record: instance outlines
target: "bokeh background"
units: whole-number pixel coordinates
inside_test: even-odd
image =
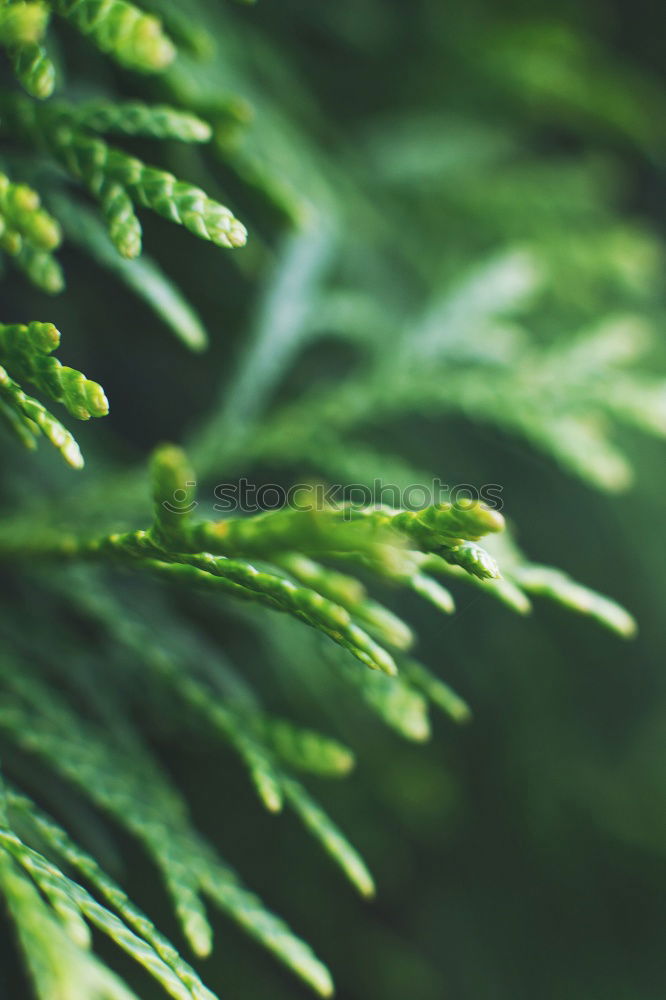
[[[657,6],[644,2],[471,2],[454,5],[431,0],[316,3],[297,0],[218,10],[209,0],[209,18],[218,27],[220,84],[248,95],[255,107],[256,146],[270,151],[265,169],[243,153],[232,116],[217,128],[218,151],[241,151],[238,170],[218,157],[195,161],[175,146],[168,154],[179,172],[213,185],[233,199],[253,236],[247,249],[229,261],[159,220],[146,219],[146,243],[196,302],[212,338],[207,356],[188,356],[139,299],[119,294],[113,278],[74,247],[63,251],[71,295],[51,302],[32,292],[32,313],[45,312],[68,334],[68,359],[103,383],[113,404],[110,418],[81,435],[87,453],[118,467],[140,462],[161,439],[198,440],[208,486],[242,476],[286,483],[305,477],[354,479],[383,446],[409,464],[452,483],[501,483],[505,508],[527,552],[619,600],[638,617],[639,636],[628,643],[558,608],[540,605],[524,620],[474,591],[457,592],[458,611],[448,619],[408,596],[386,595],[419,632],[418,654],[470,702],[475,719],[464,729],[439,719],[429,745],[410,745],[388,730],[318,665],[318,648],[290,633],[301,660],[289,674],[271,668],[270,642],[229,607],[215,613],[192,597],[180,599],[183,608],[259,685],[270,708],[340,734],[357,752],[359,764],[351,778],[316,790],[369,861],[380,888],[375,902],[361,903],[293,818],[265,815],[232,755],[196,734],[183,741],[156,708],[147,734],[190,801],[195,820],[268,901],[302,931],[335,973],[340,1000],[662,1000],[666,986],[666,692],[663,594],[666,586],[663,440],[609,422],[609,436],[633,468],[633,479],[584,473],[597,459],[585,442],[576,468],[546,440],[510,425],[451,404],[448,412],[381,416],[322,471],[315,439],[301,449],[228,449],[219,441],[258,410],[269,429],[274,407],[353,377],[368,330],[386,355],[430,300],[489,260],[519,252],[536,262],[541,278],[512,319],[538,348],[553,349],[596,321],[631,314],[655,332],[646,367],[654,374],[664,366],[664,173],[666,166],[666,95],[662,79],[664,19]],[[322,309],[319,336],[300,339],[274,375],[244,367],[248,346],[258,342],[291,215],[312,238],[307,267],[322,253],[324,282],[355,291],[339,315]],[[304,998],[308,992],[227,922],[216,918],[217,948],[203,967],[207,981],[225,997]],[[52,457],[42,454],[19,471],[20,487],[54,503],[78,497]],[[134,846],[123,841],[125,872],[141,901],[177,936],[152,870]],[[92,53],[64,35],[73,89],[78,77],[137,91]],[[24,996],[13,972],[7,973],[6,996]],[[10,308],[27,301],[19,285],[8,290]],[[336,234],[322,251],[315,237],[330,225]],[[281,175],[270,198],[261,170]],[[80,495],[97,467],[90,458]],[[301,287],[285,300],[297,312]]]

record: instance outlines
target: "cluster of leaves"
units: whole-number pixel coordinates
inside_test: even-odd
[[[39,287],[51,292],[59,292],[64,288],[62,274],[52,252],[61,242],[61,230],[56,220],[41,207],[39,195],[25,184],[14,183],[4,174],[0,174],[0,236],[2,250],[14,260],[19,268]]]
[[[1,124],[13,178],[22,168],[43,193],[48,213],[33,190],[0,175],[1,247],[40,290],[58,292],[64,280],[53,254],[63,236],[141,296],[195,350],[206,345],[204,325],[179,289],[142,250],[142,232],[135,208],[147,208],[222,248],[242,247],[247,233],[231,211],[200,188],[107,142],[108,134],[185,142],[198,176],[225,176],[253,191],[294,227],[277,252],[262,244],[262,220],[256,225],[256,267],[272,257],[273,270],[235,378],[190,445],[201,478],[263,462],[362,484],[382,475],[398,484],[428,482],[428,472],[383,449],[377,438],[406,414],[461,414],[519,435],[595,485],[615,490],[629,483],[630,464],[610,439],[617,422],[666,433],[665,381],[629,367],[648,349],[659,249],[639,227],[617,227],[611,195],[599,194],[599,164],[564,165],[551,178],[541,163],[528,162],[486,122],[394,122],[377,128],[363,146],[378,183],[374,205],[363,196],[351,148],[333,165],[280,106],[299,85],[267,58],[261,87],[252,72],[252,57],[265,49],[216,6],[151,0],[148,13],[123,0],[57,0],[0,4],[0,39],[25,91],[3,93]],[[410,625],[369,595],[361,578],[414,591],[448,614],[456,605],[446,583],[464,582],[525,615],[534,596],[545,596],[628,637],[636,627],[625,610],[554,569],[529,562],[507,535],[500,514],[475,503],[443,503],[415,511],[377,506],[277,510],[249,518],[194,521],[194,477],[181,450],[168,446],[153,455],[154,520],[139,530],[143,470],[104,474],[69,499],[71,530],[39,508],[8,519],[0,535],[0,559],[39,591],[49,649],[2,614],[13,651],[1,657],[3,762],[12,783],[3,788],[0,821],[0,884],[39,998],[128,1000],[134,994],[91,953],[89,924],[116,942],[179,1000],[212,998],[195,972],[126,893],[67,832],[67,806],[57,824],[19,787],[26,757],[40,793],[55,771],[71,798],[83,797],[136,838],[158,867],[193,953],[207,955],[213,938],[203,898],[220,908],[324,996],[332,992],[331,974],[311,950],[254,895],[193,827],[185,802],[128,716],[129,696],[118,679],[132,662],[135,680],[161,689],[189,719],[235,749],[269,812],[289,805],[363,896],[374,892],[366,863],[292,772],[341,777],[353,766],[353,753],[335,739],[270,715],[218,647],[209,648],[185,614],[173,616],[151,589],[130,601],[109,583],[112,566],[249,605],[282,667],[300,653],[327,662],[381,719],[409,740],[427,739],[429,703],[461,723],[471,714],[463,699],[413,656]],[[102,388],[52,357],[60,336],[50,323],[0,326],[0,414],[28,447],[41,431],[74,467],[83,463],[71,434],[21,386],[26,382],[80,420],[106,413]],[[51,9],[124,67],[159,74],[159,104],[71,94],[48,102],[57,74],[42,40]],[[352,345],[355,363],[345,379],[326,378],[284,403],[278,390],[307,347],[324,338]],[[422,236],[445,211],[451,238],[431,256],[419,252]],[[609,315],[600,320],[590,287],[613,287]],[[109,676],[94,687],[87,672],[93,660],[109,664]],[[97,498],[114,519],[131,521],[129,531],[108,531]],[[559,224],[571,215],[574,251],[562,245]],[[395,203],[411,224],[388,226]],[[98,204],[94,211],[71,188],[72,179]],[[47,577],[29,575],[42,562],[56,565]],[[599,247],[600,220],[606,220],[609,238]],[[26,168],[26,150],[39,166]]]
[[[368,597],[361,581],[326,565],[340,561],[370,570],[374,576],[412,587],[445,611],[453,610],[453,598],[429,573],[453,573],[482,586],[497,585],[496,596],[523,613],[528,607],[527,593],[541,593],[594,616],[623,635],[632,633],[633,622],[623,609],[546,568],[525,566],[515,554],[509,575],[501,581],[494,559],[477,544],[480,537],[503,530],[502,516],[474,502],[447,503],[422,510],[300,507],[221,521],[192,521],[194,477],[181,450],[166,445],[153,456],[154,521],[150,529],[90,538],[14,527],[0,541],[4,560],[110,561],[176,584],[207,590],[280,612],[310,627],[364,664],[354,667],[343,656],[335,658],[336,668],[381,718],[406,738],[421,741],[429,735],[428,701],[459,723],[470,718],[466,702],[408,652],[414,638],[408,624]],[[213,936],[200,897],[208,897],[324,996],[332,991],[331,975],[310,949],[251,893],[192,828],[184,805],[137,732],[130,728],[110,690],[86,690],[80,714],[55,689],[74,680],[57,665],[51,680],[24,668],[31,651],[16,634],[17,657],[3,658],[0,729],[15,747],[40,759],[139,839],[162,873],[186,937],[197,955],[208,954]],[[39,996],[49,997],[63,975],[73,994],[90,980],[91,995],[114,998],[134,995],[90,955],[86,920],[135,958],[176,998],[212,996],[177,952],[97,864],[23,794],[7,791],[1,880]],[[363,896],[373,894],[374,884],[365,862],[291,772],[295,769],[331,777],[346,775],[354,761],[353,753],[334,739],[267,715],[248,686],[227,666],[201,678],[193,664],[201,644],[194,634],[151,624],[151,611],[122,605],[99,577],[80,571],[63,589],[76,611],[109,632],[117,646],[130,652],[152,684],[163,686],[202,724],[231,745],[243,762],[263,804],[273,813],[287,802]],[[79,670],[59,610],[48,627],[56,660]],[[65,873],[61,864],[73,868],[104,902]],[[51,936],[55,949],[45,948],[43,938]]]
[[[158,72],[167,67],[175,56],[175,49],[158,19],[126,0],[53,0],[48,3],[34,2],[25,3],[20,0],[3,0],[0,16],[0,41],[7,50],[17,78],[28,93],[34,98],[45,99],[52,95],[56,81],[56,69],[43,44],[50,14],[54,13],[68,21],[83,34],[89,37],[98,48],[124,66],[147,73]]]
[[[29,382],[50,399],[64,405],[71,415],[81,420],[108,414],[108,403],[102,388],[75,369],[63,365],[52,355],[60,343],[60,333],[52,324],[32,322],[26,326],[19,324],[0,324],[0,399],[2,416],[21,441],[29,448],[35,448],[35,438],[41,433],[59,450],[68,464],[79,469],[83,464],[83,459],[76,441],[57,419],[35,399],[27,395],[15,379]]]
[[[504,548],[508,571],[502,580],[494,559],[477,544],[480,537],[503,530],[503,517],[475,502],[447,503],[417,511],[357,507],[317,508],[306,491],[297,509],[282,509],[253,517],[193,522],[194,477],[181,450],[165,445],[153,457],[154,522],[149,529],[89,538],[69,532],[11,528],[0,541],[2,559],[116,563],[167,582],[200,589],[279,612],[307,625],[364,664],[354,667],[341,655],[334,666],[380,718],[407,739],[421,741],[429,736],[428,702],[460,723],[471,715],[465,701],[411,655],[412,629],[389,609],[369,598],[361,582],[329,564],[357,565],[381,579],[412,588],[447,613],[454,609],[453,597],[430,573],[467,579],[523,614],[529,609],[529,593],[544,595],[595,618],[624,636],[633,633],[633,620],[622,608],[548,568],[528,565],[513,549]],[[18,658],[3,659],[0,729],[13,745],[43,761],[138,838],[155,861],[165,881],[186,937],[197,955],[208,954],[213,940],[200,895],[208,897],[324,996],[332,991],[331,975],[310,949],[245,888],[191,827],[185,805],[119,709],[104,708],[99,726],[86,719],[115,701],[112,691],[87,692],[82,715],[55,692],[59,666],[50,682],[23,667],[30,652],[17,634]],[[200,643],[194,634],[151,624],[151,609],[137,611],[120,603],[98,577],[80,573],[63,586],[76,611],[106,630],[120,649],[127,649],[153,684],[164,686],[191,714],[237,752],[266,808],[273,813],[288,803],[362,895],[373,894],[374,884],[365,862],[290,771],[294,769],[332,777],[348,773],[354,754],[334,739],[264,714],[254,694],[229,666],[201,679],[193,665]],[[210,996],[192,969],[97,865],[23,795],[10,794],[8,812],[30,820],[50,850],[44,855],[25,842],[20,840],[13,822],[3,833],[4,864],[3,885],[40,996],[48,997],[64,960],[73,991],[91,976],[101,997],[131,996],[88,952],[89,936],[82,921],[88,920],[130,954],[176,998]],[[57,659],[78,670],[76,653],[61,645],[62,617],[59,611],[49,629]],[[71,939],[35,967],[31,955],[56,924],[56,941]],[[81,875],[104,900],[104,905],[50,860],[50,851]],[[50,911],[34,892],[30,878],[44,894]],[[269,637],[279,641],[280,629],[271,622]]]

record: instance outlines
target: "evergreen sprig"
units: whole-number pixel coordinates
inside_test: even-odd
[[[14,262],[18,269],[23,272],[30,282],[38,288],[48,294],[57,294],[65,288],[65,281],[62,269],[56,257],[48,251],[41,250],[25,241],[14,255]]]
[[[57,419],[36,400],[25,394],[17,380],[28,382],[53,401],[63,404],[71,415],[81,420],[104,416],[108,413],[108,401],[100,385],[88,379],[78,370],[63,365],[51,354],[60,345],[60,334],[53,324],[32,321],[29,325],[0,323],[0,393],[3,403],[2,413],[12,428],[27,447],[35,447],[35,438],[41,431],[62,454],[68,464],[79,469],[83,464],[83,459],[76,441]]]
[[[10,53],[10,57],[16,77],[30,96],[39,99],[46,99],[51,95],[55,87],[56,73],[55,67],[44,46],[34,41],[15,46]]]
[[[186,142],[207,142],[211,137],[211,126],[195,114],[166,105],[153,105],[138,101],[118,102],[100,99],[75,105],[65,102],[52,102],[49,106],[49,118],[54,128],[60,125],[71,126],[103,134],[138,135],[161,139],[171,138]]]
[[[124,66],[145,72],[163,71],[175,58],[175,48],[163,30],[160,20],[127,0],[48,0],[55,12],[70,22],[82,33],[89,36],[102,51],[110,55]]]
[[[29,448],[35,448],[35,438],[41,432],[60,453],[66,462],[74,468],[81,468],[84,463],[78,444],[70,433],[40,402],[24,393],[20,386],[11,378],[5,368],[0,365],[0,401],[2,405],[1,412],[7,423],[25,446]]]
[[[43,36],[47,26],[49,13],[48,8],[43,2],[22,2],[6,3],[0,6],[0,45],[8,48],[38,42]]]
[[[244,245],[247,234],[245,228],[226,207],[208,196],[202,189],[178,179],[169,172],[145,164],[140,160],[88,134],[83,128],[86,123],[93,129],[113,130],[114,125],[128,132],[138,131],[175,135],[186,141],[203,141],[207,136],[206,126],[198,118],[159,107],[152,113],[144,107],[131,106],[115,116],[103,113],[103,105],[83,106],[80,124],[75,105],[69,109],[63,104],[37,106],[17,97],[8,106],[9,128],[18,128],[26,139],[55,156],[74,177],[83,182],[100,201],[112,239],[123,257],[135,257],[140,251],[140,228],[133,210],[133,203],[149,208],[171,221],[181,224],[195,234],[220,246],[230,248]]]
[[[0,44],[6,49],[17,77],[29,94],[34,97],[41,98],[49,97],[53,89],[55,80],[55,69],[41,42],[47,27],[49,15],[49,7],[44,3],[19,0],[5,0],[0,6]]]
[[[216,522],[192,522],[189,517],[194,501],[194,479],[185,455],[177,448],[168,445],[156,451],[152,465],[155,518],[153,528],[87,539],[66,533],[51,540],[20,541],[13,551],[35,557],[77,559],[106,559],[130,565],[161,577],[230,594],[294,616],[329,636],[368,666],[392,674],[397,671],[393,657],[354,620],[356,608],[348,593],[345,607],[309,586],[296,585],[278,571],[254,567],[246,558],[260,558],[270,562],[272,556],[298,551],[332,557],[347,551],[397,577],[408,575],[414,560],[405,543],[421,546],[421,552],[441,553],[443,558],[482,578],[498,576],[498,570],[490,557],[471,540],[503,527],[502,516],[475,503],[445,504],[418,512],[384,510],[328,509],[286,509],[249,518],[232,518]],[[368,605],[359,589],[359,617],[390,641],[397,636],[399,645],[411,639],[408,627],[400,625],[396,630],[394,617]]]
[[[243,888],[234,874],[192,830],[182,801],[162,776],[158,766],[136,739],[117,739],[75,716],[55,694],[33,679],[9,676],[3,668],[4,681],[12,693],[0,708],[0,728],[28,752],[42,757],[142,842],[162,873],[184,931],[196,953],[204,955],[210,951],[212,934],[200,896],[205,894],[323,995],[331,992],[330,974],[306,945],[292,933],[285,923],[270,913],[257,897]],[[164,985],[173,984],[174,975],[165,975],[164,962],[142,960]],[[103,929],[123,946],[129,935],[119,936],[116,921],[103,913]],[[139,942],[127,949],[137,956]],[[135,808],[140,797],[144,805]],[[171,954],[172,973],[175,957]]]
[[[32,97],[45,100],[52,94],[56,80],[55,67],[41,41],[45,33],[51,9],[73,25],[83,34],[89,36],[97,47],[125,67],[147,73],[163,72],[175,58],[176,50],[171,40],[164,31],[160,19],[125,0],[48,0],[48,3],[9,0],[0,6],[0,44],[6,47],[18,80]]]
[[[36,191],[24,184],[12,182],[6,174],[0,172],[0,249],[12,257],[17,267],[25,272],[33,283],[47,292],[60,291],[63,286],[62,274],[52,252],[61,243],[61,230],[57,221],[41,205],[40,198]]]
[[[0,247],[39,288],[53,293],[65,284],[53,251],[64,236],[135,291],[191,348],[205,347],[206,333],[196,310],[155,261],[139,257],[142,235],[136,208],[146,207],[221,247],[243,246],[247,232],[228,209],[197,187],[106,142],[109,135],[188,142],[188,163],[208,187],[218,159],[250,207],[262,199],[294,226],[283,242],[258,236],[252,256],[234,255],[245,281],[272,268],[235,374],[191,445],[201,477],[267,462],[290,477],[303,466],[336,481],[430,481],[430,472],[385,449],[393,428],[411,414],[442,421],[450,415],[495,425],[538,448],[593,485],[617,490],[630,482],[630,465],[611,437],[617,423],[662,436],[666,431],[665,380],[637,366],[650,348],[660,250],[652,235],[619,217],[595,163],[526,160],[524,139],[479,118],[395,121],[358,136],[334,158],[304,127],[310,96],[283,64],[243,35],[221,5],[147,0],[144,8],[121,0],[49,0],[49,4],[0,1],[0,42],[29,96],[2,95],[2,127],[12,174],[19,144],[41,157],[35,167],[48,213],[34,190],[0,173]],[[220,597],[233,599],[233,616],[259,633],[262,654],[289,686],[318,688],[327,666],[339,698],[356,699],[405,739],[421,743],[431,734],[431,707],[462,724],[472,715],[466,701],[414,655],[410,624],[371,596],[372,588],[412,590],[447,615],[454,610],[459,582],[525,615],[542,596],[629,638],[637,626],[624,608],[553,568],[530,561],[513,542],[500,514],[477,503],[442,503],[419,510],[318,505],[315,489],[300,493],[307,506],[214,521],[194,518],[196,477],[180,448],[159,448],[152,461],[153,521],[140,520],[143,471],[102,471],[55,513],[34,502],[0,529],[0,558],[45,636],[14,621],[15,602],[1,609],[0,726],[3,763],[27,760],[35,801],[13,785],[0,787],[0,886],[39,1000],[137,1000],[133,992],[91,950],[91,927],[117,944],[177,1000],[216,1000],[199,977],[124,888],[68,832],[77,805],[86,802],[139,841],[161,875],[188,945],[200,957],[213,948],[205,901],[212,902],[324,997],[332,992],[331,974],[312,950],[255,896],[195,829],[181,794],[135,726],[163,698],[183,731],[231,747],[269,813],[290,808],[362,896],[372,896],[375,882],[362,856],[294,774],[341,778],[353,767],[355,751],[303,721],[274,717],[200,624],[219,619]],[[24,384],[81,420],[107,413],[103,389],[52,356],[61,339],[54,325],[0,323],[0,416],[28,448],[43,433],[75,468],[84,464],[76,441]],[[50,8],[122,66],[157,75],[146,92],[156,103],[107,97],[49,101],[57,74],[43,42]],[[344,343],[350,362],[345,379],[328,373],[299,397],[281,391],[304,350],[323,337]],[[622,101],[591,106],[575,76],[563,99],[643,145],[639,118],[622,113]],[[525,72],[519,48],[498,40],[528,98],[543,85],[539,32],[536,72]],[[69,174],[97,200],[104,223],[64,187]],[[38,807],[54,776],[60,826]],[[71,93],[98,94],[98,80],[74,77]],[[371,164],[372,198],[359,179],[358,160]],[[163,595],[159,581],[180,585],[182,606]],[[211,592],[198,598],[196,623],[187,605],[192,589]],[[448,239],[431,232],[432,219],[447,218]],[[114,586],[113,566],[132,573]],[[505,248],[479,261],[479,248]],[[288,117],[290,101],[305,113]],[[151,391],[163,383],[156,366]]]
[[[74,417],[81,420],[104,416],[108,413],[108,402],[100,385],[86,378],[77,370],[62,365],[52,353],[60,345],[60,333],[52,324],[32,322],[28,325],[14,324],[0,324],[0,360],[16,378],[27,381],[52,400],[63,404]]]
[[[55,249],[61,241],[61,233],[57,221],[41,207],[39,195],[26,185],[14,183],[4,174],[0,174],[0,215],[6,231],[14,232],[38,249],[49,251]]]

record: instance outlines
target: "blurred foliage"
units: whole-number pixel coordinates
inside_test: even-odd
[[[0,888],[19,933],[0,944],[0,985],[11,997],[28,991],[18,949],[41,996],[50,1000],[137,996],[209,997],[185,956],[216,951],[197,971],[219,995],[294,997],[301,985],[201,901],[207,898],[322,992],[330,989],[329,972],[311,950],[240,883],[213,843],[332,969],[341,998],[658,998],[666,986],[663,753],[663,438],[666,433],[663,180],[666,149],[660,13],[649,5],[472,2],[453,9],[434,0],[261,4],[57,1],[0,4],[2,66],[0,197],[2,284],[0,411],[14,437],[2,441],[2,634]],[[237,550],[210,520],[216,483],[255,482],[423,485],[499,484],[511,531],[488,544],[503,579],[478,580],[464,569],[485,563],[472,531],[438,533],[435,554],[428,512],[402,522],[403,542],[368,534],[370,519],[313,533],[270,513],[239,524]],[[166,516],[149,525],[146,455],[167,437],[186,443],[199,479],[199,514],[187,542]],[[109,416],[76,434],[88,464],[75,474],[46,449],[24,456],[41,431],[77,466],[81,455],[68,429],[21,385],[83,417],[104,413],[105,395],[80,369],[100,380],[111,404]],[[587,621],[530,600],[545,595],[627,635],[634,622],[623,608],[571,579],[612,594],[639,619],[639,635],[630,645]],[[189,588],[196,574],[244,589],[287,615]],[[320,793],[354,848],[298,781],[346,775],[356,760],[356,773]],[[190,488],[159,451],[153,482],[159,496]],[[317,854],[317,839],[363,895],[379,887],[373,904],[360,903]],[[91,533],[103,566],[47,566],[80,556]],[[340,646],[386,667],[384,644],[399,676],[367,671]],[[465,729],[428,719],[429,703],[458,721],[474,718]],[[100,938],[104,934],[152,972],[156,982]],[[92,955],[84,918],[101,933]]]

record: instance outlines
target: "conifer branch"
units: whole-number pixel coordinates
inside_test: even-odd
[[[100,206],[105,220],[109,235],[116,249],[122,257],[132,259],[140,256],[142,243],[142,230],[141,225],[134,211],[132,201],[124,187],[120,184],[112,182],[104,182],[101,187],[99,193]]]
[[[57,262],[50,252],[61,243],[61,231],[58,222],[41,207],[39,195],[26,185],[12,182],[5,173],[0,173],[0,247],[13,258],[16,264],[35,285],[50,293],[59,292],[63,286],[62,274]]]
[[[7,104],[9,127],[18,129],[25,138],[54,155],[72,175],[85,184],[93,195],[102,199],[115,236],[125,250],[136,251],[136,226],[127,212],[129,200],[183,226],[200,237],[226,248],[244,246],[247,235],[245,228],[233,215],[229,209],[212,199],[201,189],[178,179],[166,171],[150,166],[97,138],[90,136],[70,121],[66,123],[64,106],[60,103],[53,112],[49,105],[37,106],[19,98]],[[122,189],[126,196],[120,202],[117,189]],[[193,132],[188,119],[189,136]],[[128,236],[128,225],[133,236]]]
[[[54,125],[72,126],[103,134],[115,134],[131,136],[140,135],[158,139],[172,139],[192,143],[205,143],[211,138],[211,126],[197,115],[166,105],[151,105],[138,101],[115,102],[106,98],[75,105],[65,102],[52,102],[48,108]]]
[[[29,436],[35,437],[40,431],[62,455],[65,461],[74,468],[81,468],[84,463],[79,447],[74,438],[58,420],[35,399],[25,394],[18,384],[10,377],[4,367],[0,366],[0,399],[4,405],[2,411],[4,416],[9,409],[12,415],[8,418],[14,430],[19,423],[23,426],[19,434],[25,444]]]
[[[63,404],[74,417],[81,420],[107,415],[108,403],[101,386],[87,379],[78,371],[63,365],[51,354],[60,344],[60,332],[50,323],[32,322],[28,325],[0,323],[0,397],[3,405],[0,412],[26,447],[34,449],[36,436],[41,432],[59,450],[67,463],[75,468],[83,467],[83,458],[75,439],[57,419],[39,402],[25,393],[16,379],[29,382],[50,399]]]
[[[48,0],[55,12],[70,22],[84,34],[89,35],[100,50],[110,55],[125,67],[146,72],[158,72],[164,70],[175,58],[175,48],[163,30],[160,21],[126,0]]]
[[[118,977],[88,952],[72,942],[59,922],[53,915],[28,877],[22,873],[7,850],[0,850],[0,886],[17,929],[22,952],[39,1000],[52,1000],[57,995],[76,997],[83,985],[88,994],[101,1000],[138,1000],[136,994],[127,988]]]
[[[7,47],[19,46],[37,42],[43,37],[48,21],[49,12],[47,7],[43,2],[23,1],[0,5],[0,45]]]
[[[48,98],[54,90],[56,75],[55,67],[46,50],[42,45],[34,42],[29,42],[16,47],[11,51],[10,56],[16,77],[30,96],[42,100]]]
[[[60,345],[60,333],[52,324],[32,322],[28,325],[14,324],[0,324],[0,360],[15,378],[28,382],[53,401],[62,403],[73,416],[80,420],[104,416],[108,413],[108,402],[100,385],[86,378],[77,370],[64,366],[51,354]]]
[[[57,294],[65,288],[65,282],[62,270],[56,258],[50,253],[36,248],[27,243],[21,246],[15,257],[15,262],[17,266],[35,286],[49,294]]]
[[[178,449],[168,446],[156,450],[152,464],[155,523],[149,531],[141,530],[88,539],[65,534],[51,540],[22,541],[10,547],[17,556],[30,553],[34,557],[88,560],[110,559],[169,578],[234,595],[289,614],[324,633],[369,667],[393,674],[397,671],[392,655],[372,639],[354,619],[355,607],[348,588],[345,603],[351,605],[352,612],[311,587],[298,586],[278,573],[259,569],[242,557],[258,556],[267,559],[298,547],[304,552],[335,555],[342,551],[367,553],[368,560],[390,568],[402,565],[405,538],[482,577],[498,575],[493,559],[464,535],[475,539],[490,531],[502,530],[502,516],[475,503],[443,504],[419,512],[350,508],[304,511],[288,508],[250,518],[232,518],[217,522],[190,522],[195,483],[185,455]],[[358,616],[399,646],[411,639],[403,624],[360,597]],[[326,574],[315,573],[316,580],[326,580]]]
[[[323,995],[331,994],[330,974],[307,946],[253,894],[243,888],[231,870],[223,864],[190,827],[184,804],[162,775],[155,762],[137,740],[121,743],[95,726],[77,718],[58,697],[56,693],[0,664],[5,684],[12,693],[0,707],[0,729],[11,733],[14,740],[28,752],[44,757],[60,773],[137,837],[145,846],[161,870],[185,932],[197,954],[208,954],[211,946],[211,933],[199,894],[204,893]]]
[[[7,799],[10,809],[26,819],[43,842],[66,864],[92,885],[133,931],[151,946],[162,961],[170,967],[187,989],[193,1000],[213,1000],[213,996],[194,971],[183,959],[171,943],[162,936],[150,919],[135,906],[121,887],[106,874],[92,856],[80,848],[61,827],[39,810],[29,798],[9,787],[7,791]]]
[[[544,159],[520,105],[510,130],[466,109],[459,122],[410,111],[389,126],[362,127],[334,159],[313,124],[324,106],[301,87],[281,52],[218,4],[153,0],[0,0],[0,44],[30,100],[11,91],[0,97],[0,127],[9,141],[0,176],[0,252],[40,290],[57,293],[65,284],[55,251],[64,237],[133,291],[189,348],[203,349],[207,331],[188,298],[192,286],[215,283],[214,273],[193,276],[184,262],[177,286],[142,250],[141,208],[147,208],[221,247],[242,247],[247,230],[206,191],[216,189],[210,158],[218,158],[259,234],[249,254],[233,256],[243,275],[229,305],[230,329],[244,316],[246,290],[260,277],[264,291],[238,372],[222,386],[219,404],[191,441],[200,478],[277,466],[283,483],[302,473],[341,483],[430,483],[443,451],[397,455],[408,414],[433,422],[438,443],[450,417],[497,427],[596,487],[617,491],[630,483],[632,462],[614,438],[615,427],[666,435],[666,382],[646,364],[664,254],[655,232],[619,213],[603,170],[587,156]],[[312,488],[278,511],[213,521],[197,513],[196,475],[181,450],[166,446],[152,460],[153,519],[143,517],[142,469],[112,472],[99,452],[94,479],[71,492],[55,478],[0,529],[0,561],[14,586],[0,615],[6,649],[0,657],[0,749],[5,767],[28,773],[36,801],[0,781],[0,888],[38,1000],[137,1000],[132,990],[91,953],[91,930],[118,946],[176,1000],[217,1000],[147,914],[67,832],[75,803],[133,836],[156,867],[190,949],[204,957],[213,947],[207,904],[214,904],[324,997],[334,989],[329,971],[305,942],[255,896],[194,828],[184,799],[142,736],[151,710],[208,743],[228,745],[269,813],[291,809],[361,895],[372,896],[374,882],[364,859],[293,773],[342,778],[354,765],[354,752],[308,717],[294,721],[267,713],[244,671],[227,660],[216,640],[232,621],[255,631],[260,665],[274,670],[284,691],[300,691],[348,737],[355,711],[370,712],[405,740],[427,741],[435,708],[459,724],[472,716],[467,702],[411,652],[416,641],[399,599],[408,590],[450,615],[461,583],[525,616],[542,597],[628,638],[637,624],[623,607],[519,551],[499,514],[477,503],[438,503],[416,511],[384,506],[326,505]],[[46,406],[58,402],[77,420],[104,415],[109,407],[101,387],[54,357],[61,338],[52,323],[0,324],[0,419],[27,449],[43,434],[75,468],[84,464],[77,442]],[[57,78],[45,35],[51,11],[122,66],[154,75],[148,91],[157,103],[121,98],[112,74],[98,75],[73,53],[72,91],[84,99],[47,101]],[[651,152],[647,123],[659,101],[642,106],[602,74],[610,97],[584,86],[577,62],[556,99],[597,123]],[[525,102],[539,97],[558,64],[548,51],[528,64],[499,38]],[[167,172],[117,148],[113,136],[167,141]],[[150,366],[159,409],[172,406],[182,382],[166,354]],[[98,301],[75,274],[65,314],[86,316]],[[344,353],[341,366],[313,365],[308,350],[321,342]],[[37,807],[53,777],[60,826]],[[47,212],[35,190],[11,179],[18,170],[38,179]],[[8,502],[21,502],[22,470],[4,491]],[[65,31],[53,51],[67,66],[72,37]],[[97,203],[91,209],[67,188],[70,177]],[[574,545],[566,517],[559,518],[562,543]],[[25,483],[41,482],[43,467],[31,465]],[[445,238],[430,224],[437,214],[447,219]],[[185,163],[203,187],[179,179]],[[128,444],[155,439],[150,425]],[[213,141],[204,151],[174,145]],[[209,384],[186,389],[204,400]],[[552,107],[537,103],[546,128]],[[474,615],[483,623],[483,601],[473,601]],[[218,597],[229,598],[221,626]],[[389,606],[373,599],[376,583]],[[451,51],[469,32],[454,33]],[[479,247],[498,248],[479,260]]]
[[[55,249],[61,241],[60,228],[56,220],[41,208],[39,195],[26,185],[13,183],[5,174],[0,173],[0,213],[7,227],[21,234],[22,238],[41,250],[49,251]]]

